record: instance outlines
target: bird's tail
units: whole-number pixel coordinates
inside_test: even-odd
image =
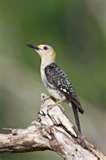
[[[72,102],[69,102],[69,106],[72,107],[74,113],[75,121],[76,124],[78,129],[79,133],[82,134],[81,129],[79,117],[78,110],[79,112],[79,108]]]
[[[78,107],[78,111],[83,114],[84,112],[84,111],[78,99],[79,98],[74,96],[70,98],[72,99],[70,101],[72,105],[73,103],[73,107],[74,105],[77,109]]]

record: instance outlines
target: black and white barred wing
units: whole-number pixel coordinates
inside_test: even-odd
[[[71,82],[70,82],[68,77],[62,69],[54,63],[53,63],[49,65],[45,68],[45,72],[47,80],[50,84],[51,85],[55,88],[59,90],[60,92],[64,94],[67,99],[68,100],[78,108],[81,113],[83,113],[83,110],[81,106],[75,91],[72,86]]]

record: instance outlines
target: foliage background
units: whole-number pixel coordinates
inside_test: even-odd
[[[89,141],[92,141],[100,149],[106,153],[106,81],[106,44],[105,46],[106,38],[106,0],[94,0],[96,1],[88,0],[47,0],[43,1],[32,0],[28,1],[24,0],[0,0],[0,128],[7,127],[18,127],[22,128],[27,126],[34,118],[39,110],[40,102],[40,93],[46,91],[41,83],[39,70],[40,58],[29,49],[26,46],[27,43],[32,42],[37,44],[44,43],[48,43],[55,47],[57,51],[57,62],[69,75],[77,91],[85,110],[85,114],[81,118],[84,135],[88,137]],[[0,160],[24,160],[31,159],[29,160],[46,159],[55,159],[57,160],[62,159],[54,153],[48,151],[42,152],[19,154],[0,154]]]

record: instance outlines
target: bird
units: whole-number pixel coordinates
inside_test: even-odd
[[[35,44],[27,44],[28,47],[32,48],[35,52],[39,54],[41,59],[40,72],[42,81],[44,85],[51,97],[56,100],[57,103],[62,103],[60,102],[66,101],[69,105],[69,107],[72,107],[74,115],[75,121],[77,128],[78,133],[81,135],[82,135],[81,127],[79,117],[79,113],[77,112],[84,113],[84,111],[82,107],[78,97],[74,88],[72,85],[72,83],[68,76],[64,71],[64,70],[59,67],[56,63],[55,61],[56,59],[56,53],[53,47],[47,44],[33,45]]]

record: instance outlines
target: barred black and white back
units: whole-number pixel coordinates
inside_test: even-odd
[[[45,73],[47,81],[46,83],[49,83],[47,84],[48,86],[49,87],[54,90],[56,90],[59,92],[57,93],[61,95],[61,98],[65,96],[66,100],[70,101],[73,104],[77,107],[80,113],[83,113],[84,112],[82,108],[78,98],[75,91],[72,86],[72,84],[69,79],[67,75],[57,64],[53,63],[51,63],[51,64],[45,67]],[[57,100],[57,96],[56,98],[54,94],[54,96]]]

